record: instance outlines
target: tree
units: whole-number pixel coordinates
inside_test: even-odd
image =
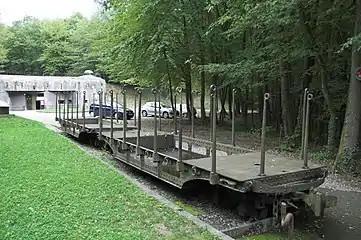
[[[41,64],[38,60],[43,50],[43,46],[41,43],[41,23],[38,19],[31,17],[25,17],[23,20],[14,22],[13,26],[8,28],[8,36],[5,40],[4,46],[7,50],[7,58],[8,60],[5,65],[5,72],[12,74],[42,74],[42,69]]]
[[[7,35],[8,34],[5,25],[1,24],[0,25],[0,71],[2,70],[6,61],[7,57],[7,49],[5,47],[5,43]]]
[[[347,107],[341,141],[338,154],[334,166],[336,168],[340,166],[344,168],[348,172],[354,172],[361,173],[361,165],[358,160],[360,151],[361,129],[361,109],[359,104],[361,101],[361,82],[356,77],[356,71],[361,65],[360,41],[359,38],[361,34],[361,0],[356,1],[355,17],[354,38],[350,40],[352,45],[352,63]]]

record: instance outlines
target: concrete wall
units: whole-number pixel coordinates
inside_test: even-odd
[[[42,76],[0,75],[0,100],[9,103],[10,105],[15,104],[10,110],[21,110],[25,109],[26,103],[25,96],[23,101],[19,94],[33,94],[33,109],[35,109],[36,97],[37,93],[44,92],[44,102],[45,108],[55,108],[56,100],[56,95],[58,92],[59,99],[63,100],[66,98],[70,100],[73,94],[74,107],[77,99],[76,91],[78,94],[78,102],[79,106],[83,106],[83,94],[85,91],[86,109],[91,102],[98,102],[99,98],[98,91],[103,90],[103,99],[106,92],[106,83],[104,79],[90,75],[86,75],[78,77],[64,77]],[[12,98],[11,100],[8,93],[12,94]]]
[[[26,101],[25,96],[23,92],[11,92],[10,94],[9,92],[10,104],[10,111],[21,111],[26,109]]]
[[[56,106],[56,94],[53,92],[44,92],[44,102],[45,108],[55,108]]]
[[[0,87],[0,101],[7,103],[9,106],[10,104],[10,99],[8,93],[6,91],[2,91]]]

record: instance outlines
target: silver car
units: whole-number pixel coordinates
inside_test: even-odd
[[[183,117],[186,118],[188,117],[187,104],[182,104],[182,113]],[[180,106],[181,104],[176,104],[176,109],[178,114],[176,115],[179,115],[180,110]],[[197,109],[194,107],[193,106],[194,116],[197,117]]]
[[[173,117],[173,110],[171,106],[163,103],[161,102],[157,102],[157,116],[160,116],[164,118],[169,118]],[[153,102],[147,102],[142,106],[141,111],[143,117],[152,116],[154,116],[155,112],[155,103]]]

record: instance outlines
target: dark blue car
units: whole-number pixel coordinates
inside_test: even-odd
[[[108,117],[113,116],[114,118],[123,119],[123,105],[115,103],[113,105],[113,110],[111,110],[111,105],[107,104],[106,105],[102,105],[102,116],[104,117]],[[96,104],[94,103],[90,105],[89,110],[89,114],[94,117],[99,116],[99,104]],[[128,120],[132,119],[134,116],[134,111],[128,108],[126,110],[126,116]]]

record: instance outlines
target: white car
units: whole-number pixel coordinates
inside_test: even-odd
[[[186,104],[182,104],[182,113],[182,114],[185,119],[188,115],[187,106]],[[180,106],[181,104],[176,104],[176,108],[177,114],[178,116],[180,112]],[[197,111],[195,107],[194,108],[194,116],[196,117],[197,115]]]
[[[161,102],[157,102],[157,116],[160,116],[164,118],[169,118],[173,117],[173,110],[171,106],[163,103]],[[141,111],[143,117],[152,116],[154,116],[155,112],[155,103],[153,102],[147,102],[142,106]]]

